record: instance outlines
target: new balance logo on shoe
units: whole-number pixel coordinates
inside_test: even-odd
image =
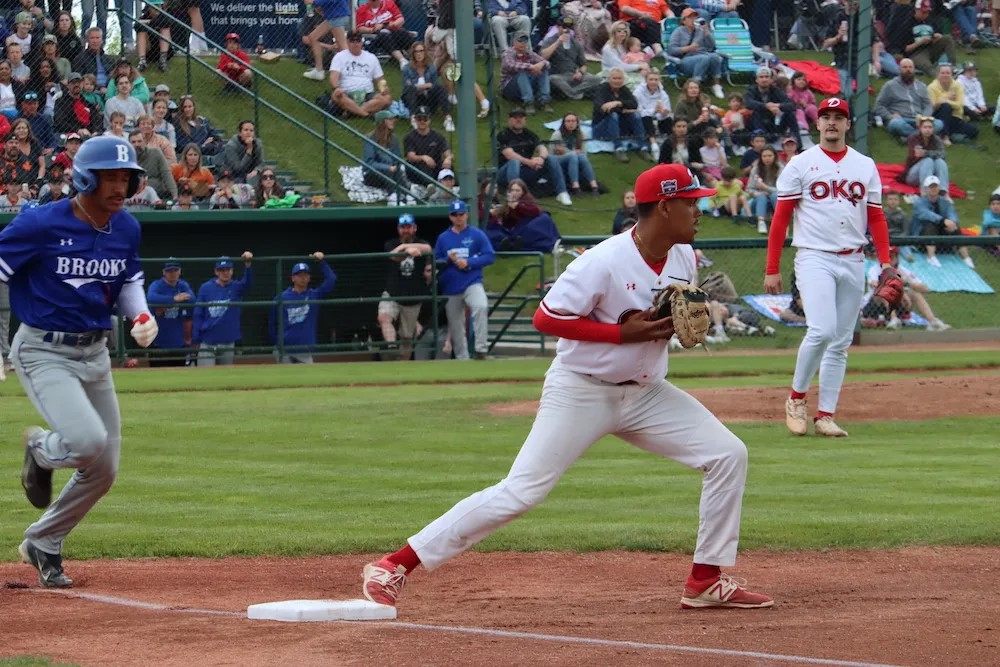
[[[365,598],[372,602],[385,605],[394,606],[406,583],[406,570],[402,565],[398,565],[385,558],[375,563],[370,563],[365,566],[363,572],[363,593]]]
[[[724,573],[717,578],[700,581],[688,577],[681,602],[682,609],[707,608],[739,608],[743,609],[766,608],[773,606],[773,600],[769,596],[750,592],[744,588],[746,581],[737,580]]]

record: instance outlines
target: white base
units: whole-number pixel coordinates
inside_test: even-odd
[[[307,622],[349,620],[377,620],[396,619],[397,611],[394,606],[378,604],[366,600],[356,599],[352,600],[291,600],[257,604],[249,606],[247,612],[248,618],[254,620],[271,620],[289,622]]]

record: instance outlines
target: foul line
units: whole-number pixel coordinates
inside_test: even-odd
[[[516,639],[565,643],[616,648],[638,649],[768,660],[772,661],[836,667],[899,667],[891,664],[852,661],[747,651],[603,639],[457,626],[434,625],[393,621],[331,621],[332,623],[377,625],[405,629],[457,633]],[[78,598],[112,605],[156,611],[241,618],[247,618],[245,613],[174,606],[90,593],[48,589],[28,589],[32,592],[55,594],[71,598]]]

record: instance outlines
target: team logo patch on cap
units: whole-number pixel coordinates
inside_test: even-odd
[[[678,190],[676,179],[669,179],[660,181],[660,196],[672,196],[676,194]]]

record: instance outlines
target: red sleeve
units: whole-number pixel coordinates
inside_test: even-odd
[[[544,301],[536,311],[533,317],[533,326],[542,333],[572,340],[621,344],[621,326],[617,324],[610,324],[598,322],[587,318],[565,319],[559,319],[551,316],[545,312]]]
[[[250,58],[247,52],[240,50],[237,54],[240,60],[246,65],[250,65]]]
[[[766,275],[772,275],[780,273],[780,261],[788,227],[791,221],[793,212],[798,201],[797,199],[779,199],[771,222],[768,239],[766,270]]]
[[[880,264],[886,264],[891,263],[889,249],[889,234],[886,219],[881,205],[869,203],[867,208],[868,220],[868,225],[876,250]]]

